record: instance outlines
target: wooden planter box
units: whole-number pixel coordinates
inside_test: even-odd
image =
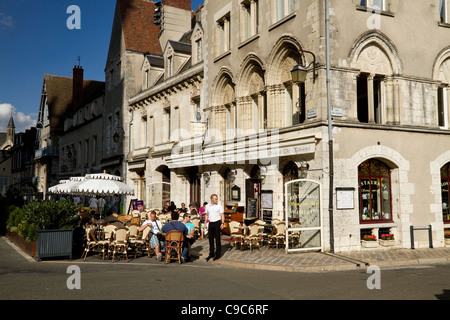
[[[365,248],[374,248],[378,247],[379,243],[377,239],[377,241],[369,241],[361,240],[361,246]]]
[[[9,230],[7,230],[6,235],[9,240],[18,247],[24,252],[32,257],[34,257],[36,252],[36,243],[35,241],[31,242],[29,242],[24,239],[15,232],[13,232]]]
[[[380,239],[379,241],[380,245],[385,247],[394,246],[395,244],[395,240],[382,240]]]

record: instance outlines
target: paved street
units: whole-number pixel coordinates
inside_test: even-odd
[[[153,258],[141,257],[135,260],[114,262],[98,260],[96,256],[90,256],[86,261],[70,260],[36,262],[20,253],[4,238],[0,238],[0,299],[5,300],[13,299],[76,300],[82,299],[119,300],[126,299],[161,300],[185,300],[189,301],[208,300],[233,300],[238,302],[244,300],[389,300],[430,300],[450,298],[446,293],[450,288],[450,264],[421,264],[406,266],[387,266],[380,269],[380,289],[368,289],[367,283],[370,276],[364,268],[342,271],[310,272],[294,272],[263,270],[236,267],[225,263],[207,263],[202,258],[186,264],[171,263],[167,265]],[[67,282],[72,273],[66,273],[71,265],[79,266],[81,289],[68,289]]]

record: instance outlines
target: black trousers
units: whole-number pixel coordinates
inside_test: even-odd
[[[221,254],[221,243],[220,236],[221,230],[220,228],[221,224],[221,220],[214,222],[209,222],[208,233],[209,244],[210,250],[209,256],[212,257],[220,258]]]

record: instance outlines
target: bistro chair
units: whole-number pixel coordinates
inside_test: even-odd
[[[247,234],[244,238],[244,244],[248,244],[250,248],[251,252],[253,248],[253,246],[258,246],[259,252],[260,250],[260,239],[261,239],[259,235],[259,224],[255,223],[254,223],[249,226],[248,236]]]
[[[99,245],[97,240],[92,230],[88,227],[86,227],[85,231],[86,235],[86,239],[85,248],[83,253],[81,257],[82,260],[84,254],[84,260],[85,260],[89,251],[97,252],[101,252],[100,248],[99,250]]]
[[[131,248],[133,249],[135,254],[134,257],[135,259],[138,252],[142,255],[147,251],[149,258],[150,256],[150,251],[149,244],[150,246],[149,239],[149,235],[151,231],[151,227],[149,226],[137,234],[139,235],[134,239],[129,239],[129,243]]]
[[[288,233],[288,238],[290,248],[291,247],[301,247],[300,238],[301,231],[292,231]],[[290,227],[291,228],[301,228],[301,224],[299,221],[295,221],[297,222],[292,223]]]
[[[244,236],[238,226],[240,226],[240,222],[236,221],[232,221],[229,223],[230,233],[230,240],[233,244],[233,246],[236,250],[237,248],[236,244],[239,243],[240,245],[241,250],[242,250],[243,244]]]
[[[269,233],[265,232],[265,227],[266,223],[264,220],[260,219],[256,220],[255,223],[259,225],[258,231],[258,235],[260,238],[261,244],[264,245],[264,241],[268,241],[268,234]]]
[[[167,263],[171,261],[169,260],[178,260],[181,265],[181,255],[183,246],[184,238],[184,234],[179,231],[173,230],[168,232],[167,232],[165,236],[166,251],[165,262]],[[171,256],[172,251],[176,254],[175,256]]]
[[[129,239],[136,239],[138,235],[139,224],[131,224],[128,226],[129,234]]]
[[[145,211],[141,211],[143,212],[140,212],[140,221],[141,223],[145,221],[149,218],[150,212]]]
[[[103,261],[105,257],[105,253],[107,253],[107,260],[109,257],[109,255],[111,240],[113,236],[114,231],[117,227],[117,226],[113,224],[109,224],[105,226],[104,226],[102,230],[102,240],[98,241],[99,247],[101,248],[102,256]]]
[[[128,253],[127,255],[128,247],[128,239],[129,231],[127,227],[117,227],[114,232],[114,236],[113,241],[112,241],[110,246],[113,253],[112,258],[113,263],[114,261],[115,255],[118,254],[124,254],[128,263]]]
[[[286,238],[285,232],[286,228],[285,227],[285,222],[279,222],[276,226],[273,231],[273,233],[269,239],[269,248],[270,250],[270,245],[273,244],[275,245],[277,249],[282,245],[285,243],[285,236]]]
[[[200,233],[200,220],[197,216],[196,218],[192,218],[191,221],[194,226],[195,230],[194,235],[197,239],[198,238]]]
[[[127,222],[127,226],[134,224],[140,224],[141,220],[139,216],[135,217],[133,217]]]
[[[132,210],[131,214],[133,218],[134,217],[139,217],[140,213],[140,211],[138,210]]]

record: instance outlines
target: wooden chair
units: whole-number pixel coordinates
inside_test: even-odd
[[[131,224],[128,226],[129,234],[129,239],[136,239],[138,235],[138,230],[140,225],[133,223],[135,224]]]
[[[81,257],[82,260],[84,254],[84,260],[85,260],[89,251],[100,252],[99,245],[97,240],[92,230],[88,227],[87,227],[85,231],[86,235],[86,239],[85,248],[83,253]]]
[[[140,215],[140,221],[141,223],[150,218],[149,217],[150,212],[145,211],[141,211],[139,215]]]
[[[127,255],[128,247],[128,237],[129,231],[127,227],[117,227],[114,232],[114,237],[112,242],[111,243],[111,248],[113,252],[112,261],[114,262],[115,255],[118,254],[124,254],[128,263],[128,253]]]
[[[140,213],[140,211],[138,210],[132,210],[131,212],[131,216],[134,217],[139,217]]]
[[[291,248],[292,247],[301,247],[300,238],[301,231],[293,231],[288,234],[288,240]],[[302,224],[298,221],[297,221],[291,224],[290,228],[301,228]]]
[[[285,222],[279,222],[276,226],[276,228],[272,231],[274,231],[269,240],[269,250],[271,244],[275,244],[275,245],[278,250],[279,245],[281,245],[285,244],[285,236],[286,238],[285,232],[286,228],[285,226]]]
[[[238,226],[240,226],[240,222],[236,221],[232,221],[229,223],[230,233],[230,240],[233,244],[233,247],[237,249],[237,248],[236,244],[239,243],[240,245],[241,250],[242,250],[243,244],[244,236]]]
[[[197,216],[196,218],[192,218],[191,221],[194,226],[195,230],[194,235],[197,239],[201,233],[200,232],[200,220]]]
[[[131,248],[133,249],[135,254],[133,258],[136,258],[137,253],[141,253],[143,255],[146,251],[149,257],[150,257],[149,239],[149,235],[151,231],[151,227],[149,226],[137,234],[139,235],[134,239],[129,239],[129,243]]]
[[[116,225],[112,224],[107,224],[109,225],[104,226],[102,232],[102,240],[98,241],[99,247],[101,248],[102,256],[103,261],[105,257],[105,253],[107,253],[107,259],[109,258],[110,246],[114,231],[116,229]]]
[[[256,247],[257,245],[260,252],[260,237],[258,233],[259,231],[259,224],[255,223],[254,223],[249,226],[249,230],[248,235],[247,234],[244,238],[244,244],[246,244],[250,246],[250,250],[252,251],[254,244]]]
[[[181,255],[183,246],[184,238],[184,234],[179,231],[173,230],[168,232],[167,232],[165,236],[166,251],[165,262],[167,263],[171,261],[169,260],[178,260],[181,265]],[[176,256],[172,257],[171,256],[172,251],[176,252]]]
[[[268,233],[265,232],[265,226],[266,222],[264,220],[260,219],[256,220],[255,223],[259,225],[258,232],[258,234],[260,238],[261,244],[264,245],[264,241],[268,241]]]
[[[133,224],[137,224],[139,225],[141,221],[140,217],[138,216],[136,217],[132,217],[127,223],[128,227],[129,226]]]

